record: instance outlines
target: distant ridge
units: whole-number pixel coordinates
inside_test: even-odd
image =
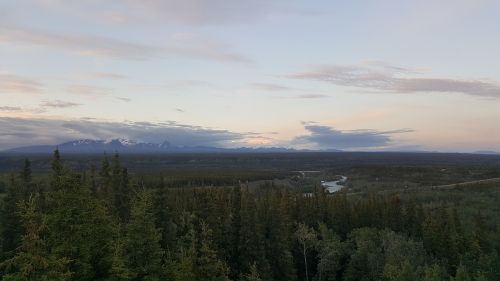
[[[500,155],[500,152],[494,151],[483,150],[479,151],[475,151],[474,154],[481,154],[496,155]]]
[[[139,142],[132,140],[119,138],[107,141],[103,140],[81,139],[54,145],[49,145],[27,146],[9,149],[3,152],[18,153],[43,154],[52,153],[57,147],[61,153],[80,154],[113,153],[115,152],[127,154],[169,153],[218,153],[229,152],[252,153],[267,153],[290,152],[306,152],[315,150],[298,150],[289,148],[277,147],[262,147],[252,148],[248,147],[232,148],[223,148],[207,146],[184,146],[174,145],[167,141],[160,143],[151,143]],[[338,150],[329,150],[334,151],[338,152]]]

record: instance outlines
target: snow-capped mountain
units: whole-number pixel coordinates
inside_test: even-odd
[[[28,146],[15,148],[7,150],[7,152],[18,153],[41,153],[39,154],[52,153],[57,147],[61,153],[85,154],[90,153],[114,153],[114,152],[131,154],[150,153],[199,153],[222,152],[242,152],[246,153],[259,152],[293,152],[297,150],[277,147],[271,148],[222,148],[207,146],[182,146],[174,145],[167,141],[160,143],[153,143],[139,142],[132,140],[119,138],[108,140],[100,140],[84,139],[67,142],[55,145]]]

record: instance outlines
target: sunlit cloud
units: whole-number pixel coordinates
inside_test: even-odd
[[[354,87],[376,91],[383,93],[459,93],[476,96],[489,97],[500,97],[500,85],[494,82],[474,79],[462,79],[429,77],[423,76],[411,70],[382,63],[366,63],[359,65],[315,65],[305,71],[294,73],[288,76],[289,78],[320,81],[342,86]]]
[[[72,102],[57,100],[45,100],[41,105],[42,107],[49,108],[67,108],[79,106],[82,104]]]
[[[66,92],[73,94],[96,98],[97,97],[102,97],[110,93],[111,90],[108,88],[95,86],[85,85],[70,85],[66,87]]]
[[[71,33],[58,33],[41,30],[30,29],[13,26],[4,26],[0,25],[0,43],[19,44],[23,46],[30,45],[63,50],[73,53],[86,56],[133,60],[142,60],[160,56],[167,56],[172,55],[223,62],[250,62],[251,59],[230,50],[229,46],[217,40],[194,33],[177,33],[163,46],[157,46],[140,43],[136,43],[117,39],[100,36]],[[101,77],[106,76],[110,79],[110,75],[100,75]],[[117,78],[114,74],[112,78]]]
[[[22,108],[21,107],[9,106],[0,106],[0,111],[3,112],[15,112],[22,111]]]
[[[115,99],[125,102],[131,102],[132,100],[130,98],[122,97],[115,97]]]
[[[0,73],[0,94],[5,94],[28,93],[37,93],[41,92],[42,84],[38,81],[34,79],[22,76],[10,74],[4,74]]]
[[[300,95],[296,95],[280,96],[273,96],[273,98],[278,99],[318,99],[329,98],[332,96],[321,94],[304,94]]]
[[[294,98],[305,99],[317,99],[324,98],[328,98],[331,96],[320,94],[302,94],[304,95],[299,95],[294,97]]]
[[[110,5],[103,5],[98,9],[88,1],[43,0],[46,8],[52,8],[65,9],[66,12],[71,12],[75,10],[84,10],[86,15],[90,15],[99,21],[114,24],[122,24],[144,22],[164,22],[185,25],[196,26],[230,24],[251,22],[263,18],[271,13],[279,11],[283,12],[289,4],[285,1],[279,0],[261,0],[245,1],[223,0],[185,0],[181,1],[171,0],[110,0],[105,3]]]
[[[168,53],[182,55],[189,57],[196,58],[206,59],[223,62],[238,62],[247,63],[252,61],[250,58],[232,51],[228,45],[214,39],[194,33],[176,33],[172,38],[171,43],[164,49]]]
[[[160,53],[162,49],[155,47],[137,43],[132,43],[120,40],[97,36],[72,34],[55,33],[47,31],[22,28],[10,26],[0,26],[0,43],[18,43],[24,45],[28,44],[51,48],[62,49],[75,53],[83,55],[127,59],[145,59]]]
[[[269,138],[258,136],[259,137],[249,138],[246,141],[247,144],[254,146],[267,146],[272,144],[275,142],[270,138]]]
[[[124,75],[115,73],[101,72],[97,72],[95,73],[90,74],[87,76],[91,79],[99,79],[108,80],[106,79],[114,80],[127,79],[128,77]]]
[[[293,88],[278,84],[270,83],[252,83],[251,86],[256,89],[260,90],[269,91],[283,91],[294,90]]]

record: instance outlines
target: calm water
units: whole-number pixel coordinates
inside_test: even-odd
[[[342,178],[336,181],[326,181],[322,182],[322,186],[326,188],[327,191],[331,193],[336,192],[340,190],[345,186],[343,185],[347,179],[347,177],[343,176],[340,177]]]

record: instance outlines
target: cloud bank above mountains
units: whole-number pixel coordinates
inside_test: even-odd
[[[12,118],[0,117],[0,149],[29,145],[50,144],[56,144],[77,139],[109,139],[121,137],[147,142],[160,143],[167,140],[175,144],[190,146],[204,145],[209,146],[226,146],[229,142],[243,139],[246,135],[239,133],[232,132],[225,130],[220,130],[180,124],[173,122],[158,123],[142,122],[104,122],[88,120],[73,120],[69,121],[44,119],[34,119]]]
[[[263,144],[259,142],[255,143],[255,139],[265,138],[269,140],[268,146],[276,146],[275,139],[253,132],[235,132],[227,130],[181,124],[171,121],[154,123],[150,122],[107,122],[88,119],[69,120],[35,119],[0,117],[0,150],[21,146],[42,145],[53,145],[72,140],[81,139],[107,140],[115,138],[125,138],[142,142],[161,143],[167,140],[175,145],[194,146],[229,147],[258,146]],[[308,134],[295,137],[293,140],[280,141],[280,145],[288,147],[294,147],[320,149],[347,149],[382,148],[393,143],[392,134],[412,132],[412,130],[398,130],[386,132],[371,130],[344,131],[310,122],[303,122],[304,128]]]

